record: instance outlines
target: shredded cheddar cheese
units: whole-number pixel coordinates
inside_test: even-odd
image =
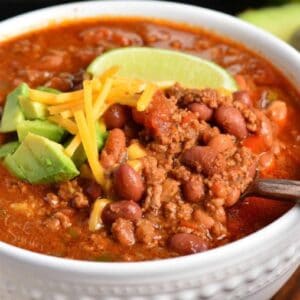
[[[63,103],[75,101],[79,101],[83,99],[83,91],[81,90],[73,92],[56,94],[51,93],[43,91],[33,89],[29,89],[29,98],[33,101],[49,105],[61,104]]]
[[[71,109],[74,108],[82,109],[83,105],[83,101],[81,100],[76,100],[71,102],[57,105],[49,106],[48,109],[49,113],[52,115],[58,114]]]
[[[79,135],[75,135],[71,142],[70,143],[65,149],[65,153],[70,157],[72,157],[75,152],[81,143],[81,141]]]
[[[111,89],[113,82],[114,81],[110,78],[108,78],[105,82],[101,91],[96,100],[94,104],[94,119],[96,120],[100,118],[100,113],[103,106],[105,106],[105,101]]]
[[[99,79],[103,82],[107,81],[105,80],[112,77],[118,73],[120,69],[120,67],[118,66],[112,66],[103,73],[100,75]]]
[[[97,152],[93,147],[93,146],[89,133],[88,125],[87,124],[86,119],[82,110],[78,111],[77,110],[74,114],[75,120],[77,124],[79,132],[79,135],[83,145],[85,152],[87,156],[90,167],[95,178],[95,179],[99,184],[104,185],[105,181],[103,168],[100,163],[98,157]]]
[[[149,84],[146,88],[141,96],[137,102],[136,108],[137,106],[137,111],[142,111],[146,110],[146,109],[150,103],[154,95],[157,90],[157,89],[156,85],[152,84]]]
[[[76,124],[76,123],[71,120],[67,118],[63,118],[63,117],[58,115],[56,116],[52,116],[48,117],[48,121],[49,120],[57,124],[68,131],[70,133],[74,135],[76,135],[78,131]]]
[[[105,133],[106,129],[102,116],[110,106],[116,103],[136,108],[139,112],[146,110],[157,90],[167,88],[175,83],[171,81],[151,82],[137,79],[121,77],[117,74],[120,70],[119,66],[113,66],[97,77],[83,81],[83,89],[77,91],[57,94],[50,93],[45,91],[29,89],[29,97],[31,101],[38,102],[46,105],[49,113],[48,120],[57,124],[73,135],[72,139],[65,149],[65,153],[71,158],[82,143],[87,159],[87,163],[85,166],[90,169],[91,176],[102,186],[104,190],[109,190],[111,185],[111,181],[105,177],[104,170],[99,160],[98,155],[97,136],[96,125],[98,122],[101,132]],[[140,159],[146,155],[145,150],[138,144],[132,144],[128,149],[128,162],[138,171],[141,167],[142,163]]]

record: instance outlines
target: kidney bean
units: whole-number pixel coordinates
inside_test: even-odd
[[[123,201],[119,201],[107,204],[104,209],[102,213],[102,219],[105,224],[111,224],[117,220],[115,219],[121,218],[133,221],[135,221],[141,218],[142,216],[142,211],[139,205],[135,202],[131,200],[121,200]]]
[[[124,126],[128,118],[127,117],[127,111],[125,106],[118,104],[114,104],[105,112],[104,116],[104,120],[106,125],[108,129],[119,128],[125,127]]]
[[[210,176],[223,170],[225,166],[225,161],[221,159],[217,161],[217,154],[218,154],[216,150],[209,146],[195,146],[183,152],[182,159],[183,163],[191,167],[196,168],[197,171],[201,171],[205,174]]]
[[[188,233],[180,233],[173,235],[171,239],[170,240],[169,245],[173,250],[181,255],[186,255],[195,253],[202,252],[208,249],[208,246],[206,242],[199,237],[195,235]]]
[[[216,110],[215,115],[215,119],[218,125],[223,128],[226,132],[235,136],[240,139],[242,139],[246,137],[248,132],[247,129],[245,120],[239,110],[233,107],[223,106],[221,106]]]
[[[228,135],[222,134],[220,134],[215,136],[209,141],[208,146],[212,147],[214,149],[218,152],[223,152],[230,148],[234,147],[234,142],[232,137]]]
[[[199,121],[203,121],[202,120],[206,121],[210,120],[213,114],[213,110],[206,105],[201,103],[193,103],[188,105],[188,109],[196,114]]]
[[[182,186],[183,195],[185,200],[189,202],[196,203],[202,200],[202,199],[204,195],[204,187],[202,179],[198,177],[194,177],[196,178],[193,178],[189,181],[184,183]]]
[[[122,164],[117,170],[115,173],[114,178],[114,187],[116,191],[119,196],[120,197],[124,199],[130,199],[136,202],[140,200],[143,194],[145,189],[143,181],[141,175],[138,173],[131,167],[127,164]]]
[[[107,140],[103,149],[101,153],[101,162],[104,168],[109,168],[114,166],[115,164],[120,162],[122,158],[122,155],[126,153],[126,138],[124,132],[120,129],[116,128],[112,130],[111,130],[108,136]]]
[[[236,101],[240,102],[248,106],[248,107],[252,107],[253,105],[252,101],[248,92],[244,90],[240,90],[233,93],[233,100]]]

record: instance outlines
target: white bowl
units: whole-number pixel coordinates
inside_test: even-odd
[[[0,300],[39,299],[71,300],[116,299],[194,299],[269,299],[280,287],[297,267],[300,261],[300,207],[297,206],[267,227],[241,240],[205,253],[164,260],[133,263],[102,263],[75,261],[37,254],[0,242]],[[208,28],[239,41],[264,56],[280,69],[293,81],[296,86],[300,86],[300,56],[295,50],[271,35],[241,21],[221,13],[197,7],[172,3],[139,1],[135,2],[120,1],[108,2],[88,2],[57,6],[22,15],[0,23],[0,40],[58,21],[66,19],[78,19],[91,16],[112,15],[148,16],[193,24]]]

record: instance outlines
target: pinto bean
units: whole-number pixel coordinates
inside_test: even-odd
[[[194,220],[202,225],[208,229],[212,228],[215,222],[213,218],[211,217],[205,212],[201,209],[199,208],[195,210],[193,214],[193,218]]]
[[[127,246],[131,246],[136,243],[135,242],[134,226],[132,222],[129,220],[118,218],[113,224],[111,229],[113,237],[122,245]]]
[[[127,112],[126,108],[122,105],[118,104],[114,104],[105,112],[104,116],[104,120],[106,125],[108,129],[119,128],[125,127],[124,126],[127,120]]]
[[[188,109],[196,114],[199,121],[206,121],[210,120],[213,114],[213,110],[206,105],[201,103],[193,103],[188,105]]]
[[[126,138],[124,132],[120,129],[116,128],[112,130],[111,130],[109,134],[103,150],[102,150],[100,159],[102,164],[104,168],[109,168],[120,162],[122,158],[122,155],[126,153]]]
[[[135,202],[131,200],[121,200],[123,201],[119,201],[107,204],[104,209],[102,213],[102,219],[105,224],[111,224],[117,220],[115,219],[121,218],[133,221],[135,221],[141,218],[142,216],[142,211],[139,205]]]
[[[235,136],[240,139],[242,139],[246,137],[248,132],[247,129],[245,120],[239,110],[233,107],[223,106],[221,106],[216,110],[215,115],[215,119],[218,125],[223,128],[226,132]]]
[[[204,187],[202,179],[198,177],[194,177],[189,181],[184,183],[182,186],[183,195],[185,200],[189,202],[196,203],[202,200],[202,199],[204,195]]]
[[[218,152],[222,152],[226,151],[226,150],[234,147],[234,143],[233,138],[232,136],[223,134],[220,134],[215,136],[209,141],[208,146],[212,147],[214,149]]]
[[[210,176],[221,171],[225,168],[225,161],[221,157],[218,161],[217,156],[218,154],[216,150],[209,146],[195,146],[183,152],[182,159],[183,163],[189,166],[194,168],[198,171],[202,171],[206,175]]]
[[[206,242],[199,237],[195,235],[188,233],[180,233],[173,235],[169,243],[170,248],[181,255],[186,255],[200,252],[204,251],[208,249],[208,246]]]
[[[143,194],[145,189],[143,181],[141,175],[138,173],[131,167],[127,164],[122,164],[117,170],[115,173],[114,178],[114,186],[117,193],[121,198],[126,199],[130,199],[136,202],[140,200]]]
[[[236,101],[240,102],[248,106],[248,107],[252,107],[253,105],[252,101],[248,92],[244,90],[240,90],[233,93],[233,100]]]

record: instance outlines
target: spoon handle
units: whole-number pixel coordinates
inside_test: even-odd
[[[246,196],[257,196],[264,197],[272,199],[277,199],[283,201],[291,202],[292,201],[296,203],[300,204],[300,181],[291,180],[277,179],[257,179],[252,183],[251,187],[248,191]]]

